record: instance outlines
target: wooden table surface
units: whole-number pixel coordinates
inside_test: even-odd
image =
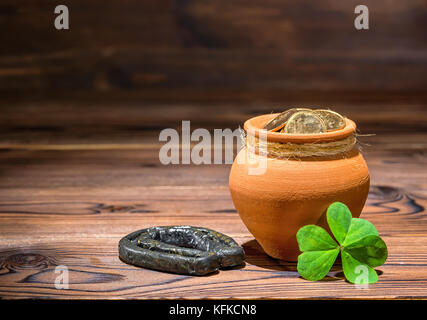
[[[177,105],[149,105],[112,100],[104,103],[61,101],[26,102],[3,106],[0,123],[0,298],[139,298],[143,299],[172,298],[427,298],[427,218],[425,208],[427,204],[427,120],[426,99],[380,97],[375,99],[337,101],[335,109],[357,122],[361,134],[376,134],[359,137],[371,174],[371,190],[362,217],[374,223],[388,246],[389,257],[386,263],[377,269],[380,273],[379,281],[365,289],[359,289],[344,280],[340,267],[336,265],[323,281],[312,282],[302,279],[296,271],[296,264],[275,260],[266,255],[243,224],[233,206],[228,189],[229,165],[162,165],[158,158],[160,130],[167,127],[180,128],[181,120],[191,120],[192,129],[235,128],[250,116],[281,110],[276,105],[265,103],[200,105],[195,104]],[[117,245],[120,238],[132,231],[151,225],[194,225],[212,228],[231,236],[244,247],[247,256],[245,266],[202,277],[171,274],[138,268],[121,262],[118,257]],[[55,290],[55,268],[58,264],[69,267],[69,290]],[[306,97],[293,97],[289,104],[309,105],[312,101]]]

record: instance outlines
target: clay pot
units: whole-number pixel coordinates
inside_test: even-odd
[[[267,165],[264,173],[259,175],[247,174],[250,167],[255,165],[248,158],[247,148],[242,149],[236,157],[232,166],[229,179],[229,185],[233,202],[243,222],[269,256],[279,259],[290,261],[296,261],[300,253],[296,239],[296,233],[303,226],[309,224],[317,224],[328,230],[326,219],[326,210],[331,203],[338,201],[345,203],[352,212],[353,217],[359,217],[368,195],[370,178],[367,164],[357,148],[353,147],[350,151],[332,156],[317,156],[283,159],[268,156],[266,160]],[[292,134],[286,134],[275,132],[267,132],[267,141],[286,143],[305,143],[339,141],[354,134],[357,125],[352,121],[346,118],[346,126],[342,129],[326,133],[310,135]],[[259,129],[263,127],[265,123],[278,114],[269,114],[251,118],[245,122],[244,127],[248,135],[259,135]],[[251,156],[256,160],[261,156],[256,154]]]

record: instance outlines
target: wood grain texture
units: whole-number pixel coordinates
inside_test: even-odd
[[[56,31],[53,26],[55,1],[21,1],[3,0],[0,6],[0,34],[3,41],[0,52],[0,298],[282,298],[427,298],[427,92],[427,64],[426,1],[414,0],[364,1],[370,10],[370,31],[358,33],[353,26],[355,1],[268,0],[264,1],[187,0],[65,1],[70,9],[70,31]],[[389,247],[390,255],[385,265],[378,268],[381,274],[379,282],[361,291],[345,281],[339,265],[335,265],[327,278],[315,283],[300,279],[295,264],[271,259],[261,249],[238,217],[228,191],[229,165],[161,165],[158,158],[160,131],[166,127],[180,130],[181,120],[190,120],[192,129],[238,128],[248,117],[282,110],[285,106],[317,106],[330,107],[356,121],[360,133],[359,140],[371,171],[372,189],[362,216],[375,224]],[[193,277],[146,270],[125,264],[118,259],[118,239],[134,230],[151,225],[189,224],[212,228],[231,236],[244,246],[247,256],[246,265],[205,277]],[[55,268],[58,264],[69,267],[70,290],[58,290],[54,288]]]
[[[427,298],[427,148],[426,111],[424,99],[404,98],[389,101],[371,96],[363,102],[341,101],[336,108],[357,122],[362,133],[375,133],[375,136],[360,137],[372,177],[371,191],[362,216],[375,224],[389,248],[389,257],[385,265],[379,267],[379,282],[366,289],[359,289],[344,280],[340,265],[336,264],[323,282],[310,282],[299,277],[295,264],[272,259],[265,254],[242,223],[232,204],[228,189],[229,165],[184,165],[162,166],[158,159],[158,134],[161,129],[169,126],[179,128],[181,119],[192,119],[192,128],[235,128],[251,115],[279,110],[272,105],[209,105],[202,109],[195,105],[134,105],[130,103],[99,102],[88,109],[85,103],[45,101],[6,106],[1,119],[0,180],[0,298],[139,298],[143,299],[166,298],[400,298]],[[212,228],[231,236],[244,247],[247,256],[245,267],[222,271],[206,277],[195,277],[158,272],[127,265],[119,260],[117,246],[120,238],[134,230],[155,225],[168,225],[186,224]],[[69,267],[70,290],[55,290],[55,268],[58,264]],[[68,150],[38,147],[49,145],[74,146]],[[142,149],[126,148],[126,143],[139,143]],[[110,147],[98,148],[109,143]]]
[[[0,6],[0,34],[5,43],[0,49],[0,92],[4,95],[15,96],[19,93],[32,96],[68,95],[81,92],[116,93],[140,96],[150,100],[201,99],[207,95],[216,99],[240,99],[248,91],[259,100],[299,91],[317,91],[336,92],[351,91],[422,92],[427,84],[425,75],[427,68],[426,2],[419,0],[390,0],[385,4],[370,0],[363,2],[370,8],[370,30],[358,32],[354,27],[354,7],[360,3],[355,0],[348,1],[332,0],[317,2],[306,0],[229,1],[223,0],[179,0],[157,1],[153,0],[95,1],[76,0],[62,3],[68,5],[70,10],[70,30],[58,31],[53,26],[55,1],[20,1],[4,0]]]

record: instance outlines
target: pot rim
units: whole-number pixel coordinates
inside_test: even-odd
[[[356,124],[351,120],[345,117],[346,124],[344,128],[324,133],[314,134],[292,134],[267,131],[267,141],[283,143],[306,143],[327,142],[345,139],[355,133],[356,129]],[[250,118],[244,122],[244,130],[249,134],[259,137],[259,133],[267,122],[279,114],[280,113],[275,113],[271,114],[266,114]]]

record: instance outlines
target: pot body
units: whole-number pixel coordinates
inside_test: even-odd
[[[322,158],[281,159],[266,157],[262,160],[258,154],[251,154],[249,160],[247,148],[243,148],[237,155],[232,166],[229,179],[229,186],[233,202],[243,222],[269,256],[279,259],[290,261],[296,261],[300,253],[296,239],[296,233],[302,227],[309,224],[315,224],[323,227],[329,231],[326,219],[326,210],[331,203],[338,201],[345,203],[352,212],[353,217],[359,217],[363,208],[369,192],[369,173],[367,165],[363,157],[356,148],[345,154],[336,157]],[[249,168],[259,167],[260,161],[265,161],[265,171],[261,174],[250,174]]]

